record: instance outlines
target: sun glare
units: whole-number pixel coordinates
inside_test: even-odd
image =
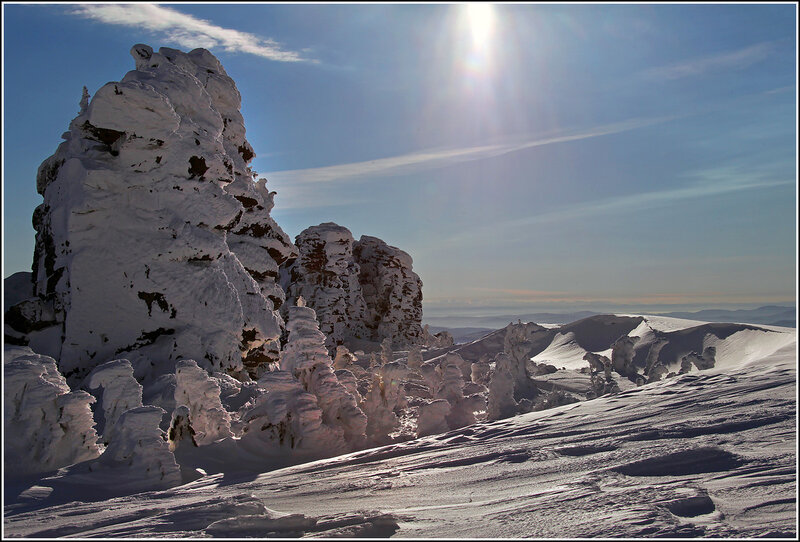
[[[480,49],[486,46],[494,29],[494,9],[492,4],[474,2],[466,5],[466,11],[469,27],[472,34],[473,44],[476,48]]]

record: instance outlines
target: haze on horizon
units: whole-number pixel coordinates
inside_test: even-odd
[[[797,270],[796,4],[721,5],[500,5],[480,4],[393,5],[5,4],[4,15],[3,276],[30,269],[34,237],[30,215],[42,199],[35,191],[36,169],[55,149],[77,110],[83,84],[91,93],[134,67],[128,51],[134,43],[190,49],[204,46],[218,56],[242,94],[247,137],[258,154],[252,165],[277,193],[273,217],[292,238],[306,227],[333,220],[359,235],[374,235],[410,253],[423,283],[425,313],[602,310],[642,307],[680,310],[795,303]]]

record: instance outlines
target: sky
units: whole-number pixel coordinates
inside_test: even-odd
[[[3,276],[30,270],[34,241],[31,214],[42,199],[35,191],[36,169],[55,150],[77,109],[84,84],[91,93],[134,68],[129,50],[136,42],[188,50],[203,46],[216,55],[239,88],[248,139],[258,154],[251,165],[277,194],[272,216],[292,238],[308,226],[333,221],[360,235],[377,236],[409,253],[422,280],[424,315],[501,313],[538,310],[685,310],[795,303],[797,268],[797,8],[795,4],[302,4],[3,4]]]

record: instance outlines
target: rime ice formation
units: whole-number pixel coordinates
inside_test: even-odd
[[[340,344],[347,338],[367,338],[367,331],[364,323],[367,307],[363,297],[359,280],[360,269],[353,257],[353,235],[347,228],[329,222],[307,228],[298,235],[295,241],[299,254],[296,260],[288,266],[287,296],[290,303],[301,295],[315,311],[320,321],[320,329],[327,338],[326,343],[328,347]]]
[[[419,406],[419,415],[416,436],[420,437],[447,432],[450,428],[447,421],[447,417],[450,413],[451,409],[450,403],[444,399],[439,399],[426,402]]]
[[[462,369],[457,362],[452,361],[442,366],[442,380],[436,397],[447,400],[450,405],[450,412],[446,415],[446,420],[450,429],[455,429],[476,423],[475,411],[486,409],[486,402],[482,395],[477,394],[468,396],[464,396],[464,382]]]
[[[349,369],[353,364],[356,358],[344,345],[339,345],[336,349],[335,357],[333,363],[333,367],[338,370],[343,369]]]
[[[171,373],[175,359],[207,359],[215,369],[235,373],[246,369],[257,376],[260,365],[276,361],[282,321],[275,309],[284,299],[276,280],[279,264],[297,253],[286,235],[269,216],[274,194],[267,190],[264,179],[255,182],[248,164],[255,154],[245,137],[238,90],[217,59],[203,48],[186,53],[165,47],[156,52],[144,44],[131,49],[137,68],[98,90],[89,102],[85,93],[80,110],[54,155],[42,162],[37,175],[37,190],[45,198],[32,217],[37,234],[33,266],[34,295],[18,310],[25,318],[14,327],[34,350],[56,357],[66,377],[80,379],[101,361],[136,352],[158,362],[162,373]]]
[[[96,399],[84,391],[72,392],[57,368],[55,360],[35,353],[27,347],[16,347],[4,346],[3,384],[4,388],[4,473],[8,476],[20,476],[44,472],[94,458],[100,454],[90,406]]]
[[[218,440],[232,436],[230,415],[221,403],[220,396],[220,387],[217,381],[213,378],[193,360],[182,360],[176,364],[176,378],[175,401],[177,406],[185,405],[189,409],[189,422],[195,433],[195,440],[198,445],[206,445]]]
[[[536,386],[530,377],[527,366],[531,358],[532,338],[535,333],[545,328],[533,323],[510,324],[506,330],[504,341],[504,352],[508,355],[496,358],[496,368],[502,367],[510,373],[514,380],[514,398],[518,401],[522,399],[533,399],[539,394]]]
[[[107,362],[96,367],[87,378],[87,385],[90,390],[101,390],[102,398],[100,402],[103,410],[103,425],[98,424],[98,430],[102,432],[105,444],[108,444],[108,437],[112,434],[114,426],[122,414],[130,409],[142,406],[142,387],[133,376],[134,372],[130,362],[124,359]]]
[[[400,422],[394,411],[395,405],[393,401],[396,397],[387,386],[380,374],[375,373],[373,377],[368,391],[361,402],[360,407],[367,417],[366,435],[371,443],[378,446],[386,444],[392,441],[390,434],[397,430]]]
[[[514,398],[514,379],[509,371],[501,367],[493,371],[489,386],[487,420],[497,420],[514,416],[518,413],[518,405]]]
[[[287,344],[281,354],[280,363],[281,369],[288,372],[298,379],[305,391],[315,396],[323,415],[322,420],[325,425],[343,432],[345,440],[352,449],[362,446],[365,440],[366,416],[358,407],[356,398],[339,381],[332,369],[333,362],[329,356],[324,345],[325,337],[319,328],[315,312],[312,308],[305,306],[289,306],[287,328],[289,332]]]
[[[421,349],[419,345],[414,345],[409,348],[407,359],[407,365],[410,369],[415,370],[419,370],[422,364],[423,360]]]
[[[241,449],[266,461],[269,466],[278,467],[345,453],[348,449],[343,430],[339,428],[332,428],[322,423],[323,414],[318,405],[315,396],[305,391],[299,381],[287,371],[275,371],[264,374],[259,380],[259,384],[266,392],[256,398],[254,404],[243,413],[242,420],[246,425],[239,443]]]
[[[118,489],[126,486],[128,491],[134,490],[145,491],[170,488],[182,484],[180,469],[159,426],[160,420],[165,412],[159,407],[148,405],[127,410],[119,418],[110,437],[110,444],[99,458],[86,465],[91,473],[101,474],[107,471],[109,476],[106,482]],[[111,468],[115,472],[108,472]]]
[[[412,259],[407,253],[374,237],[363,236],[356,242],[347,228],[328,222],[305,229],[295,239],[299,256],[284,265],[282,282],[290,303],[301,295],[317,313],[320,323],[320,328],[327,337],[326,347],[330,348],[352,339],[364,339],[378,342],[387,339],[398,344],[416,344],[422,341],[421,315],[422,287],[420,279],[412,270]]]
[[[425,324],[422,331],[421,343],[430,348],[438,349],[439,348],[446,348],[454,345],[454,339],[451,333],[447,331],[443,331],[433,334],[430,333],[428,324]]]
[[[617,373],[630,379],[635,383],[638,376],[636,368],[632,364],[635,353],[634,348],[640,337],[632,336],[623,336],[613,343],[612,348],[611,363],[613,368]]]

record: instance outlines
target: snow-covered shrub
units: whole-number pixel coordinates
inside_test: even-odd
[[[487,420],[497,420],[514,416],[518,413],[518,405],[514,398],[514,378],[508,370],[501,366],[493,371],[489,386]],[[505,355],[501,353],[498,358]]]
[[[420,437],[447,432],[450,428],[446,418],[450,413],[451,405],[446,399],[437,399],[435,400],[426,402],[419,405],[418,422],[416,436]]]
[[[415,370],[419,370],[423,362],[423,357],[421,351],[420,345],[414,345],[409,348],[407,358],[407,365],[410,369]]]
[[[100,453],[90,404],[96,401],[94,397],[83,391],[71,391],[64,378],[59,372],[54,359],[34,353],[30,348],[5,346],[4,351],[3,383],[4,387],[4,465],[6,475],[19,476],[48,471],[97,457]]]
[[[196,433],[196,440],[198,445],[209,444],[220,439],[232,436],[230,415],[223,406],[220,399],[220,387],[217,381],[213,378],[193,360],[182,360],[177,363],[175,372],[176,378],[175,401],[177,406],[183,405],[188,407],[190,422]]]
[[[101,404],[103,411],[103,424],[101,429],[104,443],[108,444],[110,435],[116,422],[123,413],[132,408],[143,406],[142,399],[142,387],[134,377],[134,370],[128,359],[111,360],[94,368],[85,381],[90,390],[101,390],[102,395]]]

